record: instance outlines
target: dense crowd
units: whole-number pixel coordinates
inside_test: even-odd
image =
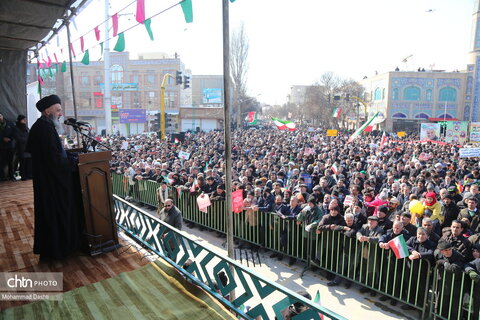
[[[284,219],[306,221],[307,231],[326,232],[330,230],[345,232],[359,240],[377,243],[382,249],[390,250],[389,241],[402,234],[407,243],[410,260],[425,259],[448,270],[457,272],[464,271],[477,283],[480,279],[480,199],[479,188],[480,178],[479,163],[471,159],[460,159],[458,146],[441,143],[408,143],[415,137],[391,138],[382,146],[380,133],[362,136],[351,143],[347,142],[349,135],[340,133],[337,137],[327,137],[323,132],[305,129],[289,132],[272,129],[235,131],[232,135],[232,190],[244,189],[244,210],[254,212],[274,212]],[[172,186],[197,194],[204,193],[214,200],[223,200],[225,196],[224,154],[223,132],[186,133],[183,141],[161,141],[154,135],[139,135],[128,138],[118,136],[108,137],[108,143],[114,147],[111,171],[125,176],[132,187],[139,180],[153,180],[161,183],[160,199],[167,199]],[[329,285],[338,285],[339,278],[333,278]],[[281,254],[272,254],[280,259]]]

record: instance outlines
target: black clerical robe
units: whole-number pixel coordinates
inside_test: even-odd
[[[62,145],[61,141],[52,121],[43,115],[32,126],[27,144],[27,152],[32,153],[35,222],[34,237],[34,254],[40,254],[40,258],[61,259],[78,250],[81,246],[82,224],[83,217],[81,204],[73,184],[75,172],[74,167]]]

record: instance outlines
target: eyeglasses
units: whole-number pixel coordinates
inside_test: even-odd
[[[165,207],[166,207],[169,208],[167,207],[172,207],[172,205],[165,205]]]

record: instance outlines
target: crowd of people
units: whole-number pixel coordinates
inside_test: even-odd
[[[255,130],[251,129],[237,130],[232,133],[232,190],[243,189],[245,210],[253,212],[274,212],[282,218],[306,222],[307,231],[326,232],[333,230],[345,232],[363,242],[377,243],[381,249],[391,250],[388,242],[402,234],[408,246],[410,260],[426,259],[444,269],[455,272],[465,271],[474,282],[480,281],[480,173],[478,160],[459,157],[459,147],[434,141],[426,143],[408,143],[418,137],[390,138],[382,146],[380,133],[365,135],[349,143],[347,133],[328,138],[323,131],[301,128],[293,132],[270,129]],[[140,135],[127,138],[119,136],[108,137],[107,141],[114,149],[111,165],[111,172],[125,175],[132,187],[138,179],[158,181],[162,186],[157,193],[160,201],[170,198],[174,187],[198,194],[207,194],[213,201],[225,199],[225,172],[223,132],[214,131],[185,134],[183,141],[161,141],[154,135]],[[328,285],[338,285],[339,277],[332,278]],[[275,252],[272,257],[283,258],[281,254]],[[135,189],[130,187],[131,196]],[[290,263],[296,262],[292,257]]]

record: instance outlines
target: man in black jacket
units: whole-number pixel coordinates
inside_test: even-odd
[[[15,126],[13,129],[13,137],[15,141],[16,147],[16,154],[14,168],[16,168],[19,163],[19,170],[22,182],[32,178],[32,167],[31,154],[25,151],[26,145],[28,140],[29,130],[27,124],[25,115],[19,115]]]
[[[15,142],[13,138],[13,124],[9,121],[0,113],[0,181],[5,180],[14,180],[14,171],[13,166],[14,150]]]
[[[463,256],[464,259],[469,260],[471,257],[471,244],[468,239],[463,236],[463,227],[462,222],[458,220],[453,220],[449,231],[448,229],[443,235],[441,239],[449,242],[456,251]]]
[[[441,211],[442,209],[442,214],[444,218],[443,225],[442,223],[442,228],[451,226],[452,221],[457,219],[459,212],[460,214],[460,209],[456,203],[454,201],[454,196],[448,193],[442,198],[443,204]]]
[[[437,313],[450,320],[452,317],[463,318],[457,313],[462,311],[462,307],[459,304],[462,297],[461,290],[461,281],[460,272],[463,270],[464,258],[460,253],[455,250],[450,242],[442,240],[439,243],[435,252],[435,257],[438,275],[437,276],[435,309]]]

